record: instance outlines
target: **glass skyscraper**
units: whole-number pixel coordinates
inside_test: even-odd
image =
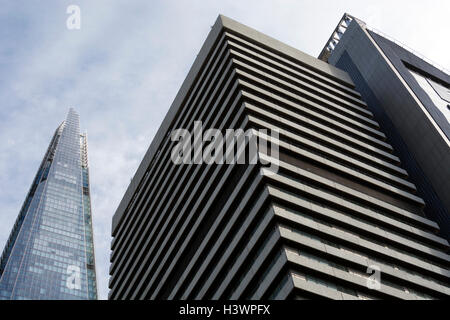
[[[90,198],[88,163],[87,158],[87,135],[80,134],[78,114],[71,108],[66,119],[56,130],[15,223],[0,260],[0,299],[73,299],[97,299],[97,292]]]

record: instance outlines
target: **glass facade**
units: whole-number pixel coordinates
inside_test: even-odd
[[[447,120],[450,123],[450,89],[447,88],[433,80],[428,78],[421,74],[412,70],[408,70],[414,77],[417,82],[424,91]]]
[[[53,137],[20,212],[4,250],[0,262],[0,299],[52,299],[69,300],[97,299],[97,292],[89,184],[89,174],[87,158],[87,136],[80,134],[78,114],[71,108],[66,119],[57,129]]]

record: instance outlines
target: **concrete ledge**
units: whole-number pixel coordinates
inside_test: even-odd
[[[353,82],[346,72],[302,52],[281,42],[259,32],[220,14],[215,23],[194,62],[174,100],[169,110],[136,172],[125,193],[112,219],[112,235],[115,236],[116,229],[129,203],[137,189],[142,178],[158,150],[160,145],[181,108],[183,102],[195,81],[212,48],[224,29],[240,34],[248,38],[253,39],[268,48],[312,66],[316,70],[325,75],[330,76],[352,88],[354,87]]]

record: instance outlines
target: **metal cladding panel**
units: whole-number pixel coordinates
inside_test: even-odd
[[[449,84],[449,76],[442,71],[431,65],[395,43],[369,30],[364,30],[364,26],[352,22],[327,61],[348,72],[386,134],[390,143],[394,147],[402,162],[417,187],[419,195],[425,200],[426,204],[424,211],[427,217],[437,222],[440,226],[442,236],[450,240],[450,198],[448,194],[450,175],[450,169],[447,164],[450,160],[450,149],[448,141],[449,123],[423,90],[408,70],[407,66],[412,66],[425,72],[438,81]],[[438,134],[439,127],[445,135]],[[419,103],[422,103],[425,109],[420,108]],[[433,127],[432,121],[438,123]],[[413,99],[414,94],[419,100]],[[427,117],[427,111],[431,116]]]

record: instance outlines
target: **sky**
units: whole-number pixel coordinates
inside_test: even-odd
[[[379,0],[375,1],[245,0],[234,1],[164,0],[70,0],[2,0],[0,7],[0,139],[2,146],[0,153],[0,251],[3,248],[56,127],[64,120],[69,108],[74,107],[80,115],[82,132],[88,132],[90,177],[99,298],[107,299],[107,291],[112,217],[144,155],[218,15],[223,14],[311,55],[317,57],[345,11],[405,44],[450,70],[450,50],[448,18],[450,14],[450,0],[419,1]],[[78,5],[81,11],[80,30],[68,30],[66,24],[69,15],[65,11],[69,5]]]

